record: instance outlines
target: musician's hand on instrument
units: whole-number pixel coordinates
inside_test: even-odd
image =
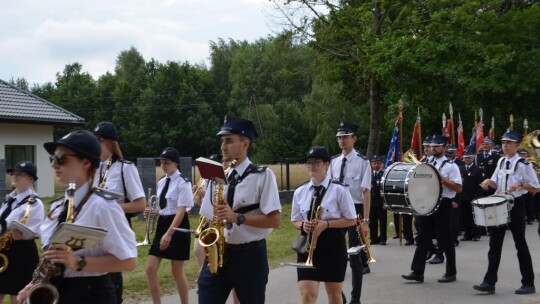
[[[311,232],[313,225],[314,224],[310,221],[305,221],[304,220],[303,225],[304,232],[309,233]]]
[[[161,239],[160,242],[160,247],[159,247],[162,251],[168,248],[169,247],[172,236],[167,234],[164,234]]]
[[[64,264],[66,268],[73,269],[78,269],[77,263],[78,259],[73,253],[71,247],[64,244],[54,244],[49,246],[48,250],[44,252],[44,256],[52,262],[57,263]]]
[[[144,219],[145,218],[147,218],[149,214],[149,212],[150,212],[148,208],[146,208],[143,212]]]
[[[23,303],[26,299],[28,297],[28,293],[32,287],[34,285],[30,284],[27,284],[23,289],[18,292],[17,297],[17,302],[19,303]]]
[[[367,236],[369,232],[369,224],[367,222],[363,221],[362,221],[360,225],[361,225],[362,230],[365,236]]]
[[[480,182],[480,187],[484,190],[488,190],[489,186],[489,179],[484,180],[481,184]]]
[[[223,204],[221,205],[217,205],[217,215],[220,220],[226,220],[227,222],[236,223],[237,219],[237,215],[232,210],[228,204]]]
[[[327,223],[329,223],[325,220],[317,220],[314,229],[314,233],[312,234],[316,237],[320,235],[326,228],[327,230]]]
[[[23,237],[22,233],[18,230],[11,230],[11,232],[13,240],[22,240],[23,238]]]

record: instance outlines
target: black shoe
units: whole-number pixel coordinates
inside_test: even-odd
[[[428,250],[426,257],[426,261],[430,260],[433,256],[434,253],[430,250],[429,252]]]
[[[527,225],[533,225],[533,222],[531,221],[527,221]]]
[[[433,256],[428,262],[430,264],[439,264],[444,263],[444,257],[441,257],[437,255]]]
[[[395,234],[392,238],[394,239],[398,239],[400,237],[396,235]]]
[[[407,240],[404,245],[407,246],[415,245],[414,244],[414,240]]]
[[[495,285],[483,282],[484,283],[482,283],[478,285],[474,285],[473,288],[474,289],[478,291],[483,292],[489,294],[494,294],[495,292]]]
[[[475,236],[471,239],[474,241],[479,241],[480,240],[480,236]]]
[[[403,278],[407,280],[419,282],[423,282],[424,280],[424,276],[423,274],[419,274],[415,272],[412,272],[407,275],[402,275],[402,279]]]
[[[457,247],[459,246],[459,241],[458,240],[454,240],[454,244],[456,248]]]
[[[456,275],[449,275],[445,274],[440,278],[439,277],[438,282],[440,283],[444,283],[453,282],[457,280]]]
[[[386,241],[380,241],[380,243],[378,244],[382,245],[386,245]]]
[[[363,271],[362,269],[363,274],[368,274],[370,273],[370,269],[369,266],[363,267]]]
[[[534,286],[526,285],[524,285],[519,288],[520,289],[515,290],[515,294],[532,294],[536,292]]]
[[[379,241],[374,241],[370,242],[370,245],[376,245],[380,243]]]
[[[468,237],[464,236],[464,237],[459,240],[462,241],[469,241],[474,240],[470,237]]]

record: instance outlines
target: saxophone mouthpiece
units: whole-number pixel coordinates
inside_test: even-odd
[[[75,179],[71,179],[68,184],[68,190],[67,188],[68,195],[73,195],[75,191],[76,187]]]

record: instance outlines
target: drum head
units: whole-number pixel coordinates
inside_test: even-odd
[[[411,207],[415,214],[420,215],[428,215],[436,211],[439,203],[442,192],[442,188],[439,173],[435,168],[427,164],[421,163],[413,167],[409,172],[407,182],[408,196]]]
[[[473,205],[477,205],[482,207],[483,208],[490,206],[494,206],[502,204],[509,201],[508,200],[505,196],[493,195],[491,196],[475,199],[472,203]]]

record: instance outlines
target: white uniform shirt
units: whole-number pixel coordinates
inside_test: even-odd
[[[167,204],[165,208],[160,210],[159,214],[164,216],[171,215],[176,215],[178,207],[186,207],[186,212],[190,210],[194,205],[192,193],[192,187],[190,182],[186,181],[184,177],[180,175],[180,173],[177,169],[170,177],[171,179],[168,190],[165,197],[167,200]],[[167,176],[159,180],[157,184],[157,193],[158,207],[159,205],[159,199],[162,191],[165,185]]]
[[[32,194],[37,195],[33,190],[30,188],[25,191],[17,195],[15,190],[9,194],[9,197],[15,198],[15,200],[12,204],[12,209],[11,213],[7,216],[6,221],[7,226],[14,221],[20,221],[23,217],[27,209],[28,203],[20,204],[26,197],[32,195]],[[39,236],[41,233],[40,227],[44,217],[44,207],[42,202],[39,198],[35,197],[35,201],[30,207],[28,217],[25,226],[31,230]],[[3,204],[0,208],[0,214],[2,214],[7,207],[7,204]]]
[[[108,201],[101,197],[95,194],[91,194],[75,219],[73,224],[98,227],[102,227],[108,230],[107,236],[95,247],[80,249],[74,252],[76,255],[88,257],[110,255],[112,255],[121,260],[137,257],[137,251],[135,235],[128,225],[127,221],[118,219],[124,218],[124,213],[120,206],[112,201]],[[75,191],[74,198],[74,208],[75,210],[92,186],[88,182]],[[66,269],[64,272],[64,277],[98,276],[105,273],[103,273]],[[45,234],[45,229],[56,229],[57,225],[57,216],[53,218],[46,217],[42,229]],[[57,215],[64,209],[60,207],[54,212]],[[48,230],[47,234],[49,239],[53,232]],[[69,198],[66,192],[64,201]]]
[[[502,186],[504,178],[503,174],[506,169],[506,161],[510,161],[510,166],[508,179],[507,184],[507,188],[514,183],[526,183],[535,188],[540,188],[540,185],[537,177],[532,165],[531,164],[519,163],[518,162],[516,167],[515,164],[520,158],[518,154],[515,154],[512,158],[508,159],[506,157],[501,160],[501,165],[497,167],[491,178],[491,180],[497,184],[497,192],[504,192],[508,189],[502,189]],[[519,190],[509,193],[515,197],[519,197],[527,193],[528,191],[524,189],[517,189]],[[515,166],[515,171],[511,173],[511,171]]]
[[[353,201],[351,195],[345,186],[330,182],[330,178],[328,176],[322,181],[321,185],[327,189],[324,195],[320,205],[323,210],[321,216],[320,220],[334,220],[344,217],[348,219],[356,219],[356,214]],[[292,204],[291,221],[303,221],[308,220],[308,215],[315,193],[314,184],[312,179],[295,190]]]
[[[436,160],[435,158],[432,164],[439,172],[441,176],[449,179],[457,184],[462,185],[462,179],[461,174],[459,168],[456,164],[452,162],[447,160],[447,159],[444,155]],[[443,198],[447,198],[451,199],[456,196],[456,192],[444,185],[442,185],[442,190],[443,188],[442,194]],[[446,162],[443,167],[443,161],[447,161]]]
[[[246,215],[255,214],[268,214],[274,211],[281,211],[281,207],[276,179],[273,170],[268,169],[260,173],[256,172],[248,174],[244,179],[240,181],[236,186],[232,210],[260,203],[259,208],[245,213]],[[234,223],[231,229],[226,229],[225,235],[227,243],[234,244],[241,244],[261,240],[273,230],[270,228],[258,228],[250,226],[244,224],[239,226]],[[201,207],[200,214],[210,219],[213,219],[213,204],[215,203],[213,195],[216,186],[214,183],[210,183]],[[235,167],[238,175],[242,176],[251,162],[247,159]],[[228,185],[224,187],[224,198],[226,199],[227,195]]]
[[[343,184],[348,185],[348,189],[355,204],[363,204],[364,200],[363,190],[371,189],[371,166],[368,160],[360,156],[356,150],[352,150],[349,154],[345,155],[342,154],[333,158],[332,157],[330,168],[327,174],[332,180],[339,181],[340,174],[343,158],[347,158],[344,170],[344,175]]]
[[[124,195],[124,185],[125,183],[127,197],[130,202],[142,197],[145,197],[145,193],[142,184],[137,168],[133,163],[130,162],[126,163],[118,160],[111,164],[108,172],[105,185],[105,189]],[[107,167],[107,161],[105,161],[101,163],[100,168],[96,171],[96,175],[94,179],[94,186],[98,188],[101,177],[105,172]],[[116,199],[117,203],[122,204],[125,202],[125,198]],[[123,169],[124,183],[122,180],[122,167]]]

